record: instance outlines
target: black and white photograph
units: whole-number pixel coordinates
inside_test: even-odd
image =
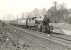
[[[71,50],[71,0],[0,0],[0,50]]]

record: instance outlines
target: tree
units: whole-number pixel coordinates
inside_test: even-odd
[[[47,11],[44,7],[41,11],[41,16],[46,15],[47,15]]]
[[[68,10],[64,7],[64,4],[62,4],[59,6],[60,8],[57,7],[57,2],[54,2],[54,6],[51,7],[48,11],[48,17],[54,22],[63,22],[65,18],[68,14]]]
[[[33,11],[34,16],[39,16],[39,9],[35,8]]]

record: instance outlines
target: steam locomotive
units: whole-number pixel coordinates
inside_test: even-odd
[[[45,32],[45,27],[42,23],[43,19],[43,17],[34,17],[30,18],[25,18],[22,20],[18,20],[18,21],[14,23],[9,23],[11,24],[25,29],[35,30],[36,31]],[[52,27],[52,26],[47,27],[49,26],[46,27],[51,29],[50,30],[54,29]]]

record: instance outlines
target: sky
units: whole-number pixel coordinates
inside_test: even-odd
[[[57,1],[59,3],[63,3],[64,2],[66,7],[71,8],[71,0],[0,0],[0,19],[12,19],[16,17],[6,17],[7,15],[11,16],[10,15],[16,16],[19,15],[23,12],[29,12],[33,10],[34,8],[43,9],[41,8],[46,8],[47,10],[53,5],[53,1]]]

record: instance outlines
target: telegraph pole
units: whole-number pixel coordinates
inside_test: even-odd
[[[17,25],[18,23],[18,15],[17,17]]]
[[[55,12],[57,9],[57,2],[55,0],[54,4],[55,8]]]
[[[54,4],[55,14],[55,24],[57,20],[57,2],[55,0]]]

